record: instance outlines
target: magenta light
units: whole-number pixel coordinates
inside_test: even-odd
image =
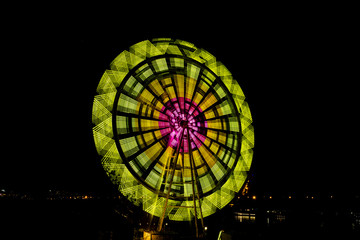
[[[168,143],[170,147],[176,148],[179,143],[181,133],[184,132],[184,135],[182,139],[182,145],[181,151],[187,152],[189,151],[188,147],[187,138],[189,134],[190,144],[192,149],[198,148],[202,145],[206,138],[207,137],[199,133],[200,128],[199,127],[203,126],[207,126],[206,121],[198,122],[196,116],[199,115],[202,110],[195,102],[189,103],[192,100],[179,97],[178,99],[174,98],[167,102],[165,106],[161,109],[161,113],[159,115],[159,119],[167,121],[165,122],[159,122],[159,128],[161,128],[160,132],[163,137],[169,134],[169,139]],[[189,132],[187,131],[187,127],[189,128]]]

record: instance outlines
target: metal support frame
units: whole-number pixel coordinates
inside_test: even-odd
[[[195,164],[194,160],[192,156],[192,152],[189,135],[189,126],[186,127],[187,133],[188,150],[189,156],[191,176],[191,180],[193,195],[192,193],[193,202],[193,206],[168,206],[168,199],[169,199],[174,176],[180,150],[181,143],[183,139],[184,135],[185,128],[183,128],[180,139],[179,143],[176,150],[175,155],[171,156],[168,171],[165,180],[165,184],[167,184],[167,180],[169,172],[171,171],[170,176],[171,178],[169,184],[165,202],[163,210],[162,215],[159,221],[157,231],[161,232],[163,223],[165,216],[166,210],[168,207],[185,208],[193,208],[194,211],[196,234],[197,239],[200,235],[199,234],[198,223],[197,210],[196,197],[198,200],[198,205],[200,210],[200,214],[202,230],[202,234],[206,233],[205,232],[203,217],[201,206],[201,202],[199,192],[199,184],[195,170]],[[196,186],[196,191],[194,190]]]
[[[160,232],[162,228],[163,222],[165,215],[167,207],[169,196],[170,196],[171,188],[175,172],[177,162],[180,151],[180,148],[184,133],[184,128],[183,130],[179,139],[180,139],[176,150],[175,156],[175,160],[174,160],[173,159],[173,155],[170,160],[173,160],[173,161],[170,161],[169,166],[169,172],[171,169],[172,173],[170,175],[171,178],[169,184],[168,191],[167,193],[163,211],[161,218],[160,218],[157,230],[158,231]],[[166,189],[167,177],[168,179],[168,172],[167,174],[165,180],[165,187]]]
[[[198,179],[196,176],[195,167],[195,163],[192,154],[192,152],[189,135],[189,129],[187,126],[187,137],[188,147],[189,157],[191,172],[192,181],[193,197],[194,204],[195,220],[196,233],[196,237],[199,237],[198,227],[197,222],[198,221],[197,214],[196,203],[195,196],[197,196],[198,200],[199,207],[200,211],[200,215],[202,230],[203,235],[205,232],[203,217],[201,206],[201,202],[199,192],[199,188],[198,183],[199,185]],[[195,185],[196,187],[196,192],[195,189]]]

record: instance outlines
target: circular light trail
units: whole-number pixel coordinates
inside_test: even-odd
[[[105,171],[121,193],[136,205],[141,206],[144,211],[159,217],[167,217],[171,220],[187,221],[194,217],[205,217],[228,204],[243,185],[252,162],[254,139],[251,114],[243,93],[238,83],[232,76],[228,69],[206,50],[197,48],[187,41],[168,39],[154,39],[150,41],[147,40],[131,46],[129,50],[119,54],[110,65],[111,69],[105,71],[97,88],[97,94],[94,99],[92,120],[95,125],[93,129],[94,140],[98,153],[103,157],[101,161]]]

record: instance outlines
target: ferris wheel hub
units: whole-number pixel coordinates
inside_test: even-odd
[[[186,120],[181,120],[180,122],[180,126],[184,128],[188,127],[188,121]]]

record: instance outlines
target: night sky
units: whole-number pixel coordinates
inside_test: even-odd
[[[321,14],[314,12],[260,13],[256,12],[242,16],[235,11],[223,14],[212,21],[203,16],[173,20],[174,16],[145,18],[138,22],[119,11],[118,15],[68,14],[62,13],[57,16],[52,15],[30,18],[5,29],[3,56],[8,60],[3,69],[2,90],[2,133],[3,139],[0,169],[0,188],[34,192],[41,192],[50,189],[85,192],[107,192],[113,188],[101,167],[92,136],[91,109],[96,87],[104,71],[118,54],[140,41],[157,37],[168,37],[186,40],[210,52],[230,70],[241,86],[249,103],[254,122],[255,134],[254,160],[251,171],[258,192],[359,192],[357,141],[358,134],[356,80],[355,69],[354,34],[349,24],[351,19],[345,19],[335,14]]]

